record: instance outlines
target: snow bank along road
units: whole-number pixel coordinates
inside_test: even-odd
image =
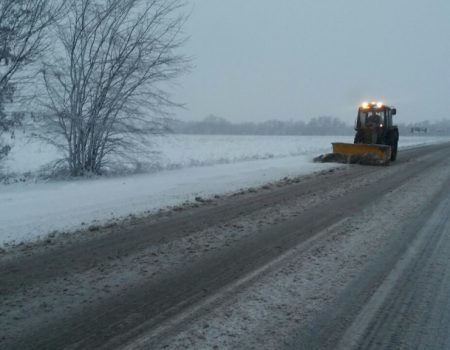
[[[242,348],[249,349],[326,349],[377,348],[438,349],[449,348],[450,282],[450,194],[450,143],[403,150],[397,162],[388,167],[346,166],[308,176],[295,178],[201,204],[97,229],[91,233],[52,238],[36,245],[25,245],[0,253],[0,349],[83,349],[87,348],[168,349]]]

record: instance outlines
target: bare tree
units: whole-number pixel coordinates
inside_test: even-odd
[[[7,132],[11,132],[20,121],[17,116],[22,115],[17,113],[7,113],[5,110],[5,104],[12,102],[14,93],[17,89],[17,79],[13,80],[19,72],[23,70],[25,66],[35,61],[47,47],[45,40],[47,30],[55,21],[62,12],[63,6],[63,1],[52,0],[0,0],[0,137]],[[0,139],[0,159],[7,155],[10,148],[8,145],[2,145]]]
[[[75,176],[91,173],[100,173],[109,156],[134,147],[137,142],[153,133],[160,131],[163,125],[160,118],[166,116],[168,108],[175,105],[163,90],[161,85],[175,77],[186,69],[188,63],[185,57],[175,52],[185,42],[181,30],[186,18],[183,12],[185,2],[178,0],[75,0],[70,3],[67,20],[60,24],[57,35],[62,45],[61,54],[53,64],[47,64],[43,72],[48,98],[46,102],[46,129],[51,135],[48,140],[64,150],[71,174]]]

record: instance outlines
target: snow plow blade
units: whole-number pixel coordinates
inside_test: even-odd
[[[390,159],[391,153],[391,147],[386,145],[368,144],[360,144],[338,143],[332,143],[333,149],[333,154],[340,154],[348,156],[363,155],[369,154],[373,156],[379,160],[387,163]]]
[[[332,162],[357,164],[372,165],[385,165],[389,164],[391,156],[391,147],[386,145],[370,144],[360,144],[338,143],[332,143],[333,153],[322,155],[313,160],[317,162]]]

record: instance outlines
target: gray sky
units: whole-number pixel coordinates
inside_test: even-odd
[[[398,108],[398,122],[402,122],[450,118],[450,0],[271,0],[190,0],[192,14],[185,28],[191,38],[183,51],[195,58],[192,72],[180,79],[174,98],[186,104],[187,111],[178,111],[177,116],[182,119],[199,120],[211,113],[234,121],[261,121],[269,119],[306,119],[321,115],[333,115],[352,124],[357,106],[365,100],[381,100]]]

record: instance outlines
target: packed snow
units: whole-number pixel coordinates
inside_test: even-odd
[[[69,232],[94,224],[99,225],[114,219],[120,219],[130,215],[141,215],[171,206],[179,205],[187,201],[194,201],[196,197],[208,198],[214,195],[232,193],[244,188],[255,187],[286,177],[303,175],[337,166],[333,164],[316,164],[311,159],[319,154],[329,152],[331,142],[352,142],[352,136],[221,136],[175,135],[157,137],[147,154],[140,154],[125,167],[130,171],[135,171],[133,175],[109,176],[86,179],[47,180],[37,177],[33,180],[33,174],[40,174],[48,165],[62,156],[57,150],[36,140],[29,140],[19,133],[14,141],[14,148],[3,166],[2,173],[11,175],[13,179],[21,179],[21,175],[27,174],[26,180],[13,183],[7,181],[0,185],[0,246],[41,238],[52,232]],[[423,137],[404,137],[400,139],[400,147],[442,142],[447,138]]]

